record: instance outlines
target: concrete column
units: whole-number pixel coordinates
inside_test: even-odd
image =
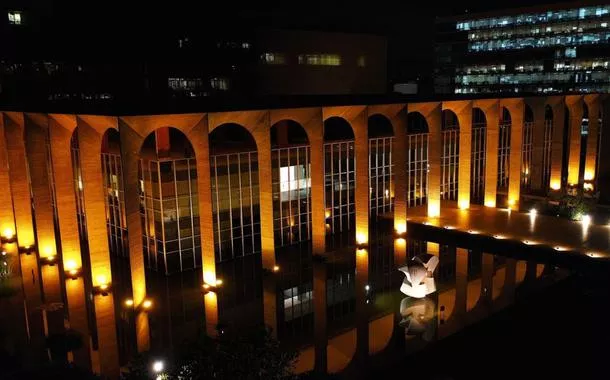
[[[569,148],[568,175],[568,185],[574,186],[579,184],[580,153],[581,149],[581,129],[583,113],[583,105],[584,103],[581,96],[566,96],[566,104],[568,107],[570,115]]]
[[[7,188],[0,192],[0,204],[4,206],[1,214],[0,212],[0,234],[4,237],[9,237],[16,234],[15,217],[13,207],[13,201],[11,191],[7,191]],[[5,139],[4,117],[0,113],[0,183],[10,185],[9,160],[7,146]]]
[[[458,207],[461,209],[468,209],[470,205],[471,172],[472,146],[472,102],[443,102],[443,108],[446,104],[448,109],[452,110],[457,116],[459,124],[459,157],[458,180]]]
[[[597,177],[597,184],[600,191],[600,203],[605,204],[610,204],[610,97],[606,96],[602,101],[601,108],[602,106],[602,125],[601,144],[599,156],[599,164]],[[602,131],[605,126],[606,132]]]
[[[259,121],[258,125],[251,130],[257,145],[259,186],[261,237],[261,252],[263,269],[264,268],[272,271],[276,264],[273,219],[273,193],[272,184],[271,145],[270,136],[269,113],[266,113],[264,121]]]
[[[589,121],[586,154],[584,178],[585,181],[595,183],[597,175],[596,171],[597,167],[598,132],[600,127],[599,124],[600,100],[599,99],[600,95],[585,95],[585,101],[588,107],[589,115]],[[593,189],[597,190],[596,185]]]
[[[112,293],[109,293],[108,296],[94,295],[95,321],[97,330],[98,342],[99,372],[102,378],[118,378],[120,369],[119,360],[119,351],[116,327],[114,304],[114,297]],[[140,343],[137,347],[140,348]]]
[[[487,207],[496,207],[497,191],[498,165],[499,124],[500,114],[499,104],[496,102],[492,102],[495,104],[490,104],[485,107],[480,107],[485,114],[487,123],[486,138],[486,153],[485,176],[485,192],[484,205]]]
[[[121,119],[119,119],[119,128],[121,144],[121,156],[125,201],[125,206],[126,226],[128,231],[129,253],[133,298],[134,304],[136,307],[142,304],[146,296],[146,287],[145,268],[143,254],[143,244],[142,239],[143,233],[141,223],[139,193],[139,178],[138,174],[139,158],[139,154],[144,138],[134,131],[131,126]]]
[[[56,208],[58,219],[62,257],[65,268],[76,264],[76,268],[82,268],[82,263],[76,206],[76,199],[70,143],[76,124],[76,119],[74,115],[55,115],[49,115],[49,133],[51,148],[51,159],[55,184]],[[91,279],[94,287],[102,283],[107,284],[109,280],[106,276]]]
[[[314,318],[314,348],[315,354],[314,365],[314,369],[317,373],[326,374],[328,366],[327,359],[328,346],[327,317],[327,264],[325,259],[321,256],[314,256],[313,261],[313,296]]]
[[[197,168],[197,179],[201,244],[202,256],[202,268],[204,281],[209,284],[215,284],[216,280],[216,260],[215,256],[213,218],[211,189],[210,170],[209,131],[208,118],[206,114],[187,135],[195,151],[196,164]]]
[[[277,276],[275,276],[273,272],[266,271],[263,275],[263,316],[265,325],[271,329],[272,336],[277,339],[278,333],[278,311],[281,306],[278,301],[278,296]]]
[[[428,193],[427,197],[428,207],[428,217],[440,217],[440,204],[441,196],[440,192],[441,182],[441,165],[442,143],[442,135],[441,126],[442,114],[441,103],[437,103],[426,116],[426,120],[428,124],[429,131],[428,152],[428,161],[429,165],[428,180]]]
[[[510,151],[509,162],[509,175],[508,198],[508,207],[512,210],[518,211],[520,202],[522,152],[523,140],[524,106],[523,98],[518,100],[512,101],[506,105],[511,115]]]
[[[563,145],[564,122],[565,114],[565,109],[563,99],[560,97],[555,97],[548,100],[554,103],[547,103],[552,106],[553,118],[553,127],[551,153],[551,166],[550,189],[554,191],[560,190],[562,185],[562,167]]]
[[[56,255],[56,245],[54,225],[54,213],[52,207],[52,197],[50,189],[50,182],[52,179],[48,177],[48,169],[47,142],[49,137],[48,122],[48,116],[41,114],[26,114],[24,118],[25,122],[25,134],[27,157],[29,165],[29,172],[32,189],[33,202],[35,213],[36,229],[39,257],[45,257]]]
[[[4,135],[7,149],[10,181],[7,181],[10,187],[10,192],[12,197],[17,239],[20,247],[33,246],[35,242],[32,213],[30,188],[26,156],[24,131],[25,127],[24,114],[15,112],[5,112],[2,118],[4,122]]]
[[[532,141],[532,158],[530,170],[531,188],[533,191],[546,193],[547,189],[542,187],[542,180],[544,169],[543,165],[545,130],[545,107],[544,98],[530,98],[527,102],[531,109],[533,114]]]
[[[394,183],[394,230],[399,234],[404,234],[407,230],[407,224],[406,220],[407,216],[407,165],[408,143],[406,123],[406,114],[402,112],[391,120],[394,130],[394,136],[392,148],[393,179]]]
[[[466,315],[467,311],[468,278],[468,249],[456,247],[456,293],[455,304],[453,313],[458,319],[462,318]]]
[[[90,344],[89,333],[88,316],[86,306],[86,295],[84,281],[83,277],[79,277],[74,279],[67,279],[65,283],[66,299],[67,297],[69,319],[68,319],[70,328],[79,333],[83,339],[83,346],[77,350],[72,352],[74,363],[81,368],[91,369]]]
[[[368,130],[368,117],[366,108],[361,111],[348,120],[352,127],[354,133],[355,173],[355,194],[356,234],[356,242],[360,243],[368,244],[369,238],[369,215],[370,207],[369,198],[370,194],[369,183],[369,153]]]
[[[82,176],[84,204],[87,227],[87,237],[91,268],[91,279],[105,277],[108,283],[112,283],[112,278],[110,256],[106,223],[106,211],[105,192],[102,168],[101,151],[103,138],[107,128],[117,128],[117,119],[109,117],[85,116],[79,116],[77,120],[78,126],[77,130],[79,142],[80,156],[80,163]]]
[[[324,133],[321,109],[316,115],[305,127],[308,134],[310,149],[311,199],[312,214],[311,218],[312,240],[312,252],[315,254],[322,254],[325,252],[326,220],[325,212],[326,208],[324,198],[325,194],[324,177],[325,172],[324,139]]]

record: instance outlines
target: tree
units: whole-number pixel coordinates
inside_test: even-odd
[[[247,331],[225,331],[216,338],[211,338],[202,333],[195,340],[186,342],[178,353],[172,363],[165,363],[164,377],[168,379],[235,379],[256,380],[260,379],[281,380],[294,378],[293,371],[294,362],[297,356],[297,352],[282,348],[277,340],[272,337],[269,329],[256,329]],[[150,353],[136,357],[129,365],[129,373],[124,376],[128,379],[149,379],[155,377],[151,366],[153,361]]]

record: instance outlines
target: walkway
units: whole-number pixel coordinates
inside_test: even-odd
[[[460,247],[479,249],[485,252],[504,254],[517,258],[525,259],[571,267],[580,266],[591,267],[591,263],[598,267],[610,267],[610,226],[586,224],[557,217],[472,205],[469,210],[459,210],[454,202],[443,202],[440,218],[428,218],[426,206],[410,208],[407,215],[409,236],[430,241],[455,243]]]

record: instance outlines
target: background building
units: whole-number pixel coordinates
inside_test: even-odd
[[[527,93],[610,92],[610,5],[586,1],[582,2],[513,9],[438,19],[437,24],[436,64],[434,85],[436,93]]]

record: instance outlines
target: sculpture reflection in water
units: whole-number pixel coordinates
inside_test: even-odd
[[[437,291],[434,276],[434,272],[439,263],[439,257],[429,254],[421,254],[416,256],[408,262],[407,265],[398,269],[406,275],[400,288],[401,292],[408,296],[401,301],[400,306],[400,312],[402,319],[400,322],[400,326],[405,328],[405,334],[409,336],[419,336],[425,341],[431,341],[434,337],[434,328],[436,308],[436,304],[434,300],[425,297]]]

